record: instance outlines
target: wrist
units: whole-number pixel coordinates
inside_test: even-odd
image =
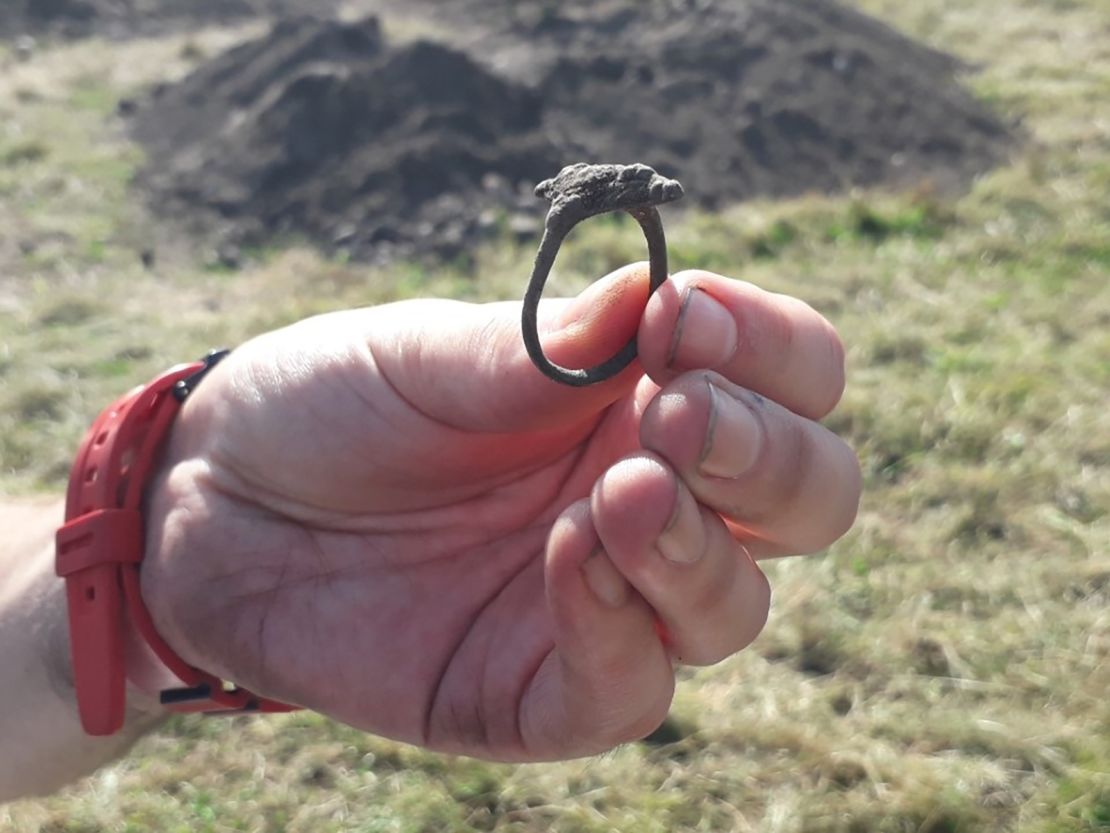
[[[72,702],[74,698],[66,632],[65,600],[61,585],[54,576],[52,536],[63,515],[63,506],[57,501],[40,503],[8,504],[0,508],[0,523],[5,529],[14,530],[14,537],[7,537],[0,551],[0,573],[5,579],[0,585],[0,629],[6,632],[18,630],[34,638],[31,654],[39,661],[50,692],[60,699]]]
[[[0,666],[10,672],[0,676],[0,764],[0,803],[20,797],[51,792],[120,753],[142,733],[154,727],[164,712],[156,703],[137,696],[130,701],[121,735],[112,740],[86,738],[79,721],[69,645],[65,588],[54,572],[52,536],[64,514],[59,502],[23,501],[17,503],[5,502],[0,507],[0,525],[8,531],[0,544],[0,651]]]
[[[75,687],[83,726],[92,735],[111,735],[122,727],[126,705],[127,661],[142,663],[150,655],[140,649],[128,657],[128,627],[135,628],[159,660],[183,684],[160,692],[160,701],[173,711],[196,711],[289,710],[285,705],[262,700],[246,690],[226,686],[220,679],[183,660],[158,632],[142,595],[141,572],[146,546],[142,514],[146,489],[175,418],[192,389],[227,352],[209,355],[205,362],[176,366],[146,385],[132,391],[101,412],[86,435],[72,469],[66,502],[66,523],[57,531],[56,571],[66,582]],[[160,673],[154,663],[149,674],[144,670],[132,671],[137,679],[154,681]]]

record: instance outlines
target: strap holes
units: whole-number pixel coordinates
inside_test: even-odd
[[[95,441],[95,445],[99,446],[105,443],[109,435],[109,431],[103,431],[96,437]]]
[[[85,482],[90,484],[95,482],[98,475],[98,471],[97,467],[93,466],[86,470],[85,477]]]

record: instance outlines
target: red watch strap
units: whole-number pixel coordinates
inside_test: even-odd
[[[175,367],[143,387],[133,390],[102,412],[86,434],[71,473],[66,504],[66,522],[58,531],[56,541],[56,573],[65,579],[74,680],[82,725],[89,735],[110,735],[122,728],[126,701],[126,672],[124,660],[125,615],[159,658],[182,682],[184,687],[161,692],[162,703],[171,710],[223,713],[242,711],[290,711],[296,707],[261,698],[187,664],[160,638],[142,600],[139,568],[143,557],[144,541],[141,507],[143,489],[178,410],[194,383],[225,354],[212,354],[206,361]]]

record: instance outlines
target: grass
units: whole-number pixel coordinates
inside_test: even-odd
[[[437,757],[358,733],[311,714],[235,721],[176,720],[124,760],[54,798],[0,807],[0,828],[18,833],[117,831],[760,831],[799,833],[1019,831],[1033,833],[1110,831],[1110,199],[1110,11],[1102,0],[1008,1],[1004,12],[987,0],[860,0],[861,7],[981,68],[966,81],[1005,114],[1022,119],[1031,141],[1011,164],[978,182],[959,200],[878,193],[741,206],[718,215],[691,216],[670,229],[676,266],[704,266],[803,297],[834,320],[848,344],[851,388],[830,423],[858,448],[867,478],[864,505],[855,529],[822,558],[788,560],[770,567],[776,598],[771,625],[751,650],[716,668],[684,672],[668,733],[593,760],[543,766],[507,767]],[[84,424],[112,395],[173,362],[321,310],[427,294],[482,300],[517,296],[531,253],[508,243],[480,251],[474,270],[404,265],[385,270],[332,261],[300,248],[254,252],[239,272],[214,267],[211,253],[190,251],[152,224],[128,196],[127,183],[140,159],[113,121],[114,101],[218,48],[236,34],[213,32],[178,40],[52,46],[0,76],[0,229],[0,318],[0,490],[57,491]],[[560,264],[551,291],[574,292],[601,272],[641,254],[638,233],[626,224],[582,226]],[[152,271],[138,257],[145,247],[158,252]]]

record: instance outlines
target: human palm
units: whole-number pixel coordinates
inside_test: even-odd
[[[597,752],[653,730],[669,708],[675,662],[714,663],[751,642],[765,620],[770,593],[752,557],[813,549],[832,541],[851,522],[860,489],[853,455],[812,420],[834,404],[843,381],[839,346],[827,325],[809,309],[703,272],[678,276],[644,308],[644,270],[632,267],[600,283],[575,301],[546,304],[546,345],[559,364],[584,367],[608,356],[638,330],[642,361],[611,381],[583,390],[561,388],[531,368],[518,337],[519,305],[420,301],[324,316],[254,340],[231,355],[198,389],[179,418],[161,478],[152,493],[144,592],[160,632],[187,661],[271,697],[302,704],[364,729],[440,750],[511,760],[549,759]],[[688,325],[684,290],[693,284],[712,294],[746,324],[790,321],[793,374],[776,358],[747,356],[720,317],[700,323],[677,367],[675,332]],[[747,422],[715,404],[720,394],[758,410]]]

